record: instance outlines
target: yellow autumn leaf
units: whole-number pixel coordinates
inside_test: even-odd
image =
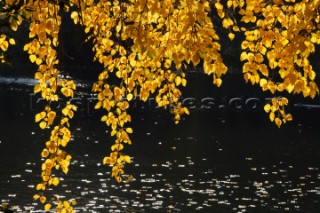
[[[46,112],[42,111],[44,112],[37,113],[35,117],[35,122],[39,122],[41,120],[46,116]]]
[[[48,203],[44,206],[44,210],[47,211],[49,211],[51,209],[51,205],[52,204]]]
[[[60,89],[62,90],[61,91],[65,97],[71,97],[69,96],[73,97],[73,93],[72,89],[71,89],[64,87]]]
[[[186,79],[182,79],[181,82],[182,86],[184,86],[184,88],[187,84],[187,80]]]
[[[47,149],[43,149],[42,153],[41,154],[42,157],[45,158],[49,156],[49,151]]]
[[[41,129],[45,129],[47,127],[47,123],[43,121],[42,122],[41,121],[39,125]]]
[[[316,75],[317,74],[313,71],[310,71],[308,74],[310,79],[313,80],[315,79]]]
[[[70,203],[67,201],[63,201],[63,204],[65,208],[70,208]]]
[[[55,177],[52,179],[52,183],[55,187],[56,186],[58,185],[60,181],[59,182],[59,178]]]
[[[282,123],[281,119],[277,118],[275,118],[275,122],[278,127],[279,129]]]
[[[273,122],[275,117],[275,115],[273,111],[271,113],[270,111],[269,118],[272,123]]]
[[[101,121],[104,122],[108,120],[108,116],[106,115],[105,115],[101,117]]]
[[[129,133],[133,133],[133,132],[132,128],[126,128],[126,132]]]
[[[33,197],[34,200],[36,200],[40,198],[40,195],[39,194],[35,194]]]
[[[74,114],[75,113],[71,110],[68,110],[67,116],[68,114],[69,118],[73,118]]]
[[[70,109],[66,107],[62,109],[62,111],[63,115],[67,116],[70,110]]]
[[[71,18],[72,18],[75,24],[77,24],[79,20],[79,16],[78,12],[74,11],[71,13]]]
[[[131,163],[131,159],[130,156],[124,155],[126,156],[122,156],[125,162],[127,163]]]
[[[220,3],[219,2],[215,3],[215,5],[216,9],[221,10],[223,9],[223,5]]]
[[[18,25],[16,21],[14,21],[10,23],[10,26],[13,31],[17,31],[18,27]]]
[[[294,87],[294,85],[293,84],[289,84],[285,86],[285,89],[289,92],[287,93],[291,93],[293,91]]]
[[[91,28],[90,27],[86,27],[85,29],[85,33],[88,34],[89,33]]]
[[[242,52],[240,56],[240,60],[242,61],[247,60],[248,57],[247,52]]]
[[[36,61],[37,57],[37,56],[33,54],[29,56],[30,61],[33,63]]]
[[[184,107],[183,109],[185,114],[189,115],[190,113],[187,107]]]
[[[41,91],[41,87],[40,84],[38,84],[34,86],[33,92],[36,93],[40,92]]]
[[[292,121],[293,119],[291,114],[287,114],[285,117],[286,120],[288,121]]]
[[[122,72],[121,71],[117,71],[116,74],[117,77],[120,78],[122,77]]]
[[[287,105],[289,102],[287,98],[282,98],[281,101],[284,105]]]
[[[0,43],[0,47],[2,51],[7,51],[7,50],[9,46],[8,42],[7,41],[3,41],[1,42]]]
[[[259,69],[260,71],[264,76],[268,76],[269,72],[267,66],[264,64],[259,64]]]
[[[46,201],[46,197],[45,196],[41,196],[40,198],[40,202],[43,203],[47,202]]]
[[[218,78],[214,78],[213,84],[214,83],[216,85],[218,86],[216,87],[220,87],[222,83],[222,79]]]
[[[260,87],[262,87],[267,84],[267,80],[263,78],[261,78],[259,83]]]
[[[47,114],[48,120],[48,125],[51,125],[53,122],[56,116],[56,112],[52,111],[51,111]]]
[[[182,77],[178,76],[175,78],[175,82],[176,86],[179,86],[181,83],[181,78]]]
[[[77,111],[77,106],[73,104],[70,104],[69,102],[68,106],[72,109],[70,110]]]
[[[127,96],[127,100],[130,101],[133,99],[133,94],[132,93],[128,93]]]
[[[97,109],[101,108],[102,104],[102,102],[100,101],[98,101],[95,106],[95,109]]]
[[[15,45],[16,44],[14,39],[12,37],[11,39],[10,37],[9,42],[11,45]]]
[[[270,104],[266,104],[264,107],[265,112],[269,113],[267,112],[269,112],[271,108]]]
[[[33,78],[37,79],[41,79],[43,76],[44,75],[40,72],[36,72],[35,75],[35,77]]]
[[[240,28],[238,26],[234,26],[232,27],[233,31],[237,31],[236,32],[240,31]]]
[[[235,35],[234,33],[229,33],[228,36],[231,41],[234,39]]]
[[[103,162],[104,166],[106,164],[111,164],[111,158],[109,157],[104,157]]]
[[[111,131],[111,136],[113,136],[117,134],[117,129],[116,131],[115,129]]]
[[[111,151],[116,151],[114,150],[118,151],[118,144],[113,145],[111,147]]]
[[[37,58],[35,62],[36,62],[37,65],[40,65],[42,63],[42,59],[41,58]]]
[[[282,92],[285,88],[283,84],[279,84],[278,86],[277,84],[277,90],[280,92]]]
[[[39,183],[38,185],[37,183],[36,190],[44,190],[45,188],[45,186],[43,184]]]

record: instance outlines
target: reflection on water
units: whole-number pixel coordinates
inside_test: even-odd
[[[156,143],[153,151],[163,151],[164,157],[160,157],[161,153],[153,157],[149,155],[144,156],[143,153],[135,154],[132,166],[127,168],[135,178],[133,182],[121,184],[116,183],[110,176],[110,169],[101,165],[101,152],[98,147],[104,147],[100,136],[89,134],[89,129],[77,127],[74,139],[74,148],[78,146],[78,153],[74,153],[70,174],[61,180],[61,187],[54,191],[61,197],[76,198],[78,204],[76,209],[80,212],[189,212],[196,211],[209,212],[213,210],[220,212],[278,212],[307,211],[314,212],[319,208],[320,186],[319,187],[320,177],[319,167],[300,164],[297,165],[282,161],[274,163],[256,161],[255,157],[247,156],[236,160],[241,162],[241,171],[223,160],[217,160],[215,156],[208,155],[203,148],[216,148],[216,145],[208,146],[211,143],[197,144],[203,140],[197,137],[185,136],[171,138],[169,134],[167,140],[173,139],[176,149],[172,149],[170,142],[163,139],[161,143]],[[1,174],[1,202],[9,202],[15,210],[23,212],[27,211],[40,212],[41,207],[36,203],[32,203],[31,199],[39,172],[39,162],[29,157],[33,161],[23,162],[23,170],[7,167],[1,162],[1,168],[5,170],[5,175]],[[222,140],[218,146],[217,152],[221,152],[221,156],[228,155],[229,148],[224,146]],[[180,150],[196,144],[203,151],[194,153],[190,150]],[[40,133],[31,132],[29,139],[36,140]],[[15,156],[6,156],[6,162],[15,161]],[[2,136],[0,145],[5,146],[7,139]],[[143,138],[157,136],[152,131]],[[36,156],[40,154],[30,152],[31,154]],[[213,144],[218,144],[214,140]],[[139,146],[138,142],[134,145]],[[165,143],[169,143],[166,147]]]
[[[320,173],[319,169],[320,149],[317,130],[320,126],[316,121],[310,122],[311,117],[319,116],[319,113],[310,115],[310,119],[304,113],[302,117],[307,121],[296,119],[296,123],[285,126],[280,130],[265,120],[263,113],[259,112],[244,115],[240,112],[232,113],[215,114],[208,112],[194,112],[178,126],[174,125],[164,112],[159,111],[153,112],[133,112],[133,126],[135,130],[133,137],[134,144],[126,149],[128,154],[134,156],[132,165],[127,165],[127,172],[134,176],[133,182],[119,184],[110,177],[110,168],[101,164],[104,155],[109,155],[110,139],[98,117],[90,117],[76,118],[73,124],[74,136],[68,149],[73,158],[68,176],[57,174],[63,178],[59,187],[50,192],[60,197],[75,198],[78,204],[76,208],[78,212],[247,212],[318,212],[320,208]],[[9,202],[12,209],[18,212],[42,212],[42,206],[32,200],[32,196],[35,192],[34,187],[40,179],[40,154],[47,136],[45,132],[39,131],[32,115],[14,106],[16,112],[9,115],[5,113],[11,106],[0,109],[0,170],[0,202]]]
[[[106,211],[113,212],[149,212],[153,210],[179,212],[202,210],[206,211],[213,210],[241,212],[251,211],[255,213],[259,209],[268,212],[275,210],[291,212],[296,211],[306,212],[306,208],[319,206],[318,199],[320,194],[319,179],[319,168],[312,167],[306,168],[304,172],[307,175],[299,176],[294,180],[289,177],[293,166],[288,166],[283,163],[269,167],[260,167],[256,165],[251,167],[252,173],[243,171],[251,176],[245,178],[240,174],[231,174],[221,177],[209,166],[199,170],[195,173],[195,165],[207,164],[211,161],[205,159],[189,164],[192,157],[172,161],[158,162],[162,165],[143,163],[143,166],[135,164],[136,176],[135,182],[128,184],[116,184],[110,177],[110,173],[99,164],[78,162],[74,160],[72,168],[75,172],[63,180],[60,192],[69,197],[76,197],[78,204],[77,211],[82,212],[102,212]],[[41,208],[34,203],[26,202],[27,198],[21,203],[21,196],[26,190],[25,185],[32,190],[34,186],[31,179],[32,176],[30,172],[36,165],[32,163],[26,163],[24,172],[12,175],[7,182],[16,187],[12,189],[4,189],[6,198],[2,197],[2,202],[8,202],[23,205],[13,207],[19,211],[33,210]],[[150,171],[151,167],[159,167],[156,169],[152,169],[155,173],[144,171]],[[90,167],[91,173],[82,168]],[[27,184],[25,178],[29,179]]]

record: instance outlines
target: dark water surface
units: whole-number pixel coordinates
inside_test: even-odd
[[[110,176],[110,168],[101,164],[103,157],[109,153],[112,141],[98,115],[87,115],[84,111],[78,114],[72,123],[73,139],[67,149],[73,157],[68,176],[62,175],[63,180],[53,193],[66,198],[77,198],[77,212],[259,212],[320,212],[320,132],[320,108],[291,108],[296,119],[279,129],[267,120],[267,115],[260,109],[252,110],[228,108],[224,109],[203,109],[196,107],[179,125],[175,125],[167,112],[157,109],[146,109],[137,108],[132,111],[134,133],[132,137],[133,145],[125,148],[126,153],[133,156],[133,164],[126,166],[126,171],[134,176],[134,182],[117,184]],[[8,202],[12,208],[19,212],[41,212],[42,206],[32,201],[32,197],[35,192],[34,186],[40,181],[41,152],[50,132],[40,130],[34,122],[35,111],[30,110],[30,89],[13,87],[2,84],[0,93],[0,202]]]

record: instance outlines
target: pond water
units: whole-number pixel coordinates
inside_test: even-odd
[[[134,176],[134,181],[129,183],[118,183],[110,177],[110,168],[101,164],[104,156],[109,154],[112,141],[103,123],[99,121],[99,114],[86,113],[87,108],[81,110],[72,123],[73,136],[72,141],[67,149],[72,156],[72,164],[68,175],[57,174],[63,178],[60,185],[51,192],[67,199],[74,197],[77,201],[76,211],[81,212],[288,212],[320,212],[320,132],[320,111],[317,107],[301,108],[291,108],[296,119],[279,129],[268,121],[267,116],[262,109],[250,110],[229,107],[224,108],[219,105],[216,109],[196,107],[191,109],[191,115],[182,120],[179,125],[174,125],[169,113],[159,109],[135,107],[132,111],[133,145],[125,147],[125,152],[133,157],[133,163],[126,166],[126,172]],[[0,202],[8,202],[13,210],[20,212],[42,212],[42,206],[32,200],[35,191],[34,187],[40,180],[41,159],[40,154],[48,135],[48,131],[40,131],[34,119],[33,96],[29,87],[18,87],[3,83],[0,87]],[[214,101],[234,98],[232,97],[211,97]],[[92,100],[87,98],[86,102]]]

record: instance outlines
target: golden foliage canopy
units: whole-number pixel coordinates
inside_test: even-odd
[[[87,36],[86,40],[93,43],[94,60],[102,64],[103,68],[92,88],[99,98],[95,108],[105,110],[101,119],[111,130],[111,134],[114,138],[114,143],[111,147],[111,153],[103,159],[103,163],[112,165],[112,176],[121,183],[124,174],[124,165],[131,162],[130,156],[123,154],[124,145],[131,144],[130,134],[134,133],[130,125],[131,117],[127,110],[133,97],[139,96],[145,102],[151,95],[155,96],[159,107],[168,108],[173,115],[175,123],[179,123],[181,116],[190,112],[180,101],[181,93],[180,88],[187,85],[185,72],[192,67],[203,67],[204,73],[211,76],[215,85],[219,87],[222,83],[222,76],[226,74],[228,69],[220,53],[221,47],[220,38],[216,30],[220,25],[227,31],[230,42],[239,34],[243,34],[240,59],[243,63],[242,71],[245,81],[259,85],[263,91],[269,91],[273,94],[291,93],[313,98],[320,93],[315,80],[316,74],[309,59],[320,43],[319,18],[320,0],[226,0],[128,0],[124,1],[92,0],[3,0],[0,4],[0,23],[8,23],[12,31],[16,31],[25,19],[29,25],[29,40],[22,49],[27,52],[31,63],[35,63],[38,67],[34,75],[38,82],[33,91],[48,101],[46,107],[34,117],[41,129],[51,129],[51,134],[41,154],[44,159],[41,176],[43,181],[35,187],[40,192],[33,197],[44,204],[45,211],[51,209],[52,205],[45,195],[45,190],[59,184],[59,178],[53,174],[53,170],[60,170],[67,174],[71,157],[64,149],[70,141],[71,136],[69,120],[75,115],[77,107],[69,101],[75,94],[76,86],[73,80],[67,80],[62,78],[57,67],[59,60],[57,56],[62,19],[61,12],[69,13],[74,23],[82,26]],[[276,95],[264,108],[269,115],[270,120],[280,127],[284,123],[292,120],[292,116],[284,111],[289,99]],[[6,63],[6,54],[11,45],[15,45],[14,34],[0,30],[0,61]],[[56,199],[56,212],[73,212],[73,202]],[[67,101],[61,111],[52,108],[52,104],[62,98]],[[110,81],[111,76],[119,81]]]

